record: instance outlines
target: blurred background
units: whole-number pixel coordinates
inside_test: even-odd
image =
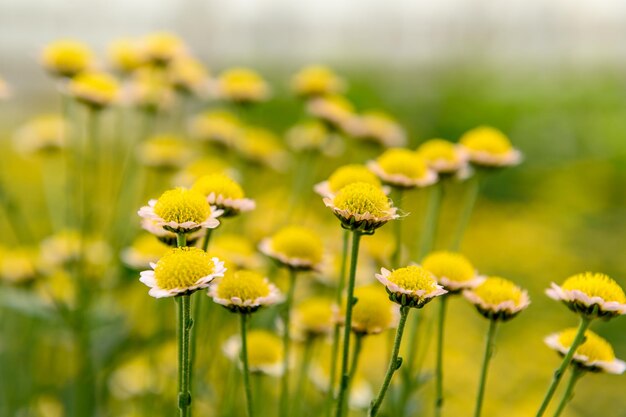
[[[529,290],[533,305],[516,319],[501,326],[488,389],[484,416],[532,416],[559,360],[541,341],[546,334],[577,324],[574,315],[542,293],[549,284],[586,270],[606,273],[626,287],[626,87],[626,2],[615,0],[596,2],[553,0],[508,1],[468,0],[413,1],[335,0],[295,2],[285,0],[173,1],[118,1],[1,0],[0,5],[0,75],[11,86],[13,98],[0,104],[1,169],[5,183],[29,221],[43,229],[40,162],[16,156],[10,140],[16,128],[41,112],[59,111],[57,88],[39,64],[40,50],[49,42],[67,36],[83,40],[102,55],[111,39],[167,29],[180,35],[214,75],[233,65],[253,67],[267,79],[274,92],[272,99],[245,117],[274,131],[280,136],[302,117],[302,105],[289,94],[289,79],[296,70],[308,64],[327,64],[348,80],[347,95],[358,110],[385,109],[407,130],[409,148],[435,136],[455,141],[466,131],[483,123],[500,128],[525,155],[524,164],[489,177],[483,188],[462,248],[482,272],[508,277]],[[0,296],[0,388],[2,417],[59,417],[71,414],[72,349],[69,335],[47,309],[48,304],[6,284]],[[163,339],[153,340],[150,328],[154,303],[132,269],[125,269],[110,285],[104,282],[105,301],[97,307],[103,318],[98,329],[100,362],[113,358],[100,374],[104,416],[143,416],[160,395],[164,383],[155,388],[148,383],[154,369],[139,360],[156,345],[163,351]],[[446,343],[446,415],[468,416],[475,394],[486,322],[460,299],[452,301]],[[600,374],[584,377],[565,416],[626,417],[626,377]],[[249,183],[248,194],[259,200],[259,212],[227,232],[250,231],[253,240],[273,232],[276,218],[263,225],[263,209],[274,207],[268,192],[290,190],[289,173],[270,173],[269,191],[262,181]],[[329,247],[339,248],[340,233],[334,219],[311,191],[305,224],[327,224]],[[617,357],[626,358],[626,318],[594,324],[594,329],[613,344]],[[222,365],[214,367],[215,379],[229,362],[221,356],[220,343],[236,329],[228,312],[213,309],[225,329],[214,338],[207,336],[206,349],[213,349]],[[324,180],[335,166],[377,156],[372,150],[341,155],[313,169],[314,182]],[[447,224],[458,215],[458,196],[453,189],[446,198],[438,246],[445,247],[449,234]],[[385,335],[366,344],[364,364],[386,362]],[[408,228],[415,228],[423,211],[425,194],[407,196]],[[432,383],[418,393],[424,399],[414,415],[431,415]],[[2,246],[14,244],[5,219],[0,220]],[[162,180],[145,197],[169,187],[169,180]],[[382,369],[367,371],[373,380],[379,379]],[[175,366],[174,356],[164,355],[167,366]],[[270,317],[260,317],[259,323],[271,323]],[[434,362],[427,354],[425,369]]]

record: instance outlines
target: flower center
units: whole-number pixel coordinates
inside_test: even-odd
[[[489,277],[472,291],[486,304],[496,305],[506,301],[513,301],[515,305],[519,305],[522,298],[522,290],[512,282],[503,278],[497,277]]]
[[[342,83],[333,71],[326,67],[322,66],[312,66],[304,69],[297,74],[294,78],[294,89],[301,94],[320,94],[334,92],[341,89]]]
[[[472,151],[477,151],[486,152],[492,154],[506,154],[512,150],[512,146],[507,136],[500,131],[494,128],[486,126],[480,126],[465,133],[460,140],[460,143],[468,149]]]
[[[407,149],[393,148],[384,152],[377,160],[378,165],[388,174],[396,174],[405,176],[412,179],[419,179],[424,177],[427,173],[427,166],[425,160],[415,152]]]
[[[459,161],[459,156],[454,144],[444,139],[432,139],[423,143],[417,150],[422,157],[429,162],[433,162],[443,160],[448,162],[455,163]]]
[[[458,253],[441,251],[439,252],[435,252],[427,256],[422,263],[422,266],[433,274],[439,279],[444,277],[452,281],[459,282],[463,282],[468,281],[474,278],[476,274],[473,266],[466,257]]]
[[[392,326],[393,318],[392,305],[389,300],[388,296],[378,287],[374,288],[369,286],[358,288],[355,292],[355,296],[359,301],[354,305],[352,313],[352,324],[355,329],[366,332],[379,332]]]
[[[46,47],[43,53],[43,61],[45,66],[53,70],[70,75],[86,68],[92,62],[92,52],[82,43],[70,40],[66,40],[53,43]]]
[[[244,192],[241,186],[235,181],[226,175],[221,173],[216,173],[214,174],[206,175],[197,180],[192,189],[208,197],[212,192],[217,196],[222,196],[223,198],[238,199],[244,198]]]
[[[623,290],[616,281],[615,281],[605,274],[588,272],[575,275],[569,278],[563,283],[562,288],[566,290],[579,290],[591,297],[599,297],[606,301],[615,301],[622,304],[626,303],[626,296]]]
[[[433,274],[424,268],[419,266],[412,265],[412,266],[405,267],[394,270],[388,278],[393,283],[406,290],[413,291],[418,291],[422,290],[427,292],[427,293],[436,289],[437,282]]]
[[[331,191],[336,192],[340,190],[347,185],[357,182],[364,182],[378,187],[382,186],[379,180],[366,166],[355,164],[349,164],[341,167],[334,171],[328,179],[328,183]]]
[[[334,205],[341,210],[346,210],[352,214],[359,214],[363,215],[368,213],[376,217],[382,217],[388,214],[391,208],[388,198],[380,188],[371,184],[360,182],[349,184],[339,190],[334,199]]]
[[[183,223],[187,222],[202,223],[210,216],[211,212],[210,206],[203,195],[195,191],[182,188],[178,188],[164,192],[158,200],[154,208],[154,213],[167,222]]]
[[[576,353],[588,357],[590,361],[603,361],[610,362],[615,359],[615,355],[613,349],[609,343],[601,337],[591,331],[587,330],[585,333],[585,341],[576,349]],[[574,328],[570,328],[561,332],[558,337],[559,342],[563,347],[568,348],[571,346],[575,338],[578,329]]]
[[[220,83],[227,94],[263,94],[266,88],[264,80],[254,71],[244,68],[235,68],[224,73],[220,78]]]
[[[288,226],[278,231],[271,239],[271,246],[274,251],[287,257],[293,259],[301,259],[306,260],[314,264],[321,262],[323,254],[323,244],[321,238],[314,232],[310,229],[298,226]]]
[[[282,346],[281,341],[276,335],[264,330],[252,330],[247,333],[248,341],[248,357],[249,365],[254,368],[255,367],[274,365],[282,361]]]
[[[256,272],[245,270],[240,270],[233,273],[226,273],[219,283],[217,289],[217,297],[229,300],[233,298],[238,298],[242,300],[255,300],[261,297],[267,297],[270,293],[270,289],[269,285],[262,275]]]
[[[199,248],[189,247],[173,248],[158,261],[154,270],[155,279],[158,287],[168,290],[176,288],[186,288],[194,285],[200,279],[211,274],[214,268],[214,263],[208,254]]]
[[[119,85],[116,79],[109,74],[97,72],[84,72],[73,78],[69,85],[70,92],[80,98],[89,99],[104,103],[109,103],[115,100],[119,91]]]

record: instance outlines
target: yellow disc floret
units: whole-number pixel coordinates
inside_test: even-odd
[[[68,88],[70,93],[79,100],[87,104],[98,107],[110,105],[117,100],[119,94],[120,88],[119,84],[115,78],[109,74],[101,72],[83,72],[74,77],[69,83]]]
[[[500,277],[489,277],[482,283],[476,287],[473,291],[486,305],[494,305],[494,306],[507,301],[512,301],[517,306],[521,304],[523,295],[522,290],[512,282]]]
[[[505,154],[513,150],[512,146],[507,136],[499,130],[488,126],[480,126],[467,132],[461,137],[460,142],[464,147],[471,151],[483,152],[498,155]]]
[[[425,161],[417,152],[406,149],[397,148],[393,148],[384,152],[376,161],[377,163],[384,172],[391,175],[401,175],[411,179],[420,179],[426,176],[428,172],[427,166]]]
[[[187,222],[202,223],[211,215],[211,209],[205,197],[196,191],[178,188],[164,192],[158,199],[154,207],[155,214],[167,222],[175,222],[180,224]]]
[[[92,65],[93,57],[93,53],[86,45],[81,42],[70,40],[60,40],[47,45],[42,52],[42,61],[45,68],[53,74],[66,77],[71,77],[83,71]]]
[[[409,291],[424,291],[428,293],[437,289],[437,282],[433,274],[423,267],[414,265],[401,268],[392,271],[388,278],[389,281],[395,284],[402,289]]]
[[[394,316],[392,308],[393,307],[384,291],[377,287],[366,286],[356,289],[355,296],[359,301],[354,305],[352,312],[352,330],[357,333],[366,334],[377,334],[393,326]]]
[[[343,89],[344,83],[330,68],[322,66],[311,66],[303,69],[296,74],[293,79],[292,84],[294,90],[298,95],[305,96],[338,93]]]
[[[248,351],[248,359],[249,365],[252,369],[256,369],[281,363],[283,354],[283,351],[281,339],[274,334],[265,330],[252,330],[247,333]]]
[[[214,264],[210,256],[204,251],[200,249],[192,247],[173,248],[158,261],[154,270],[154,274],[156,282],[159,288],[167,290],[187,288],[195,285],[198,280],[213,273],[214,268]]]
[[[275,233],[271,240],[271,249],[277,254],[290,259],[296,259],[303,260],[313,265],[320,264],[323,254],[323,245],[322,240],[319,235],[312,230],[301,226],[287,226]]]
[[[366,166],[355,164],[349,164],[351,165],[346,165],[339,168],[332,173],[328,180],[329,187],[332,192],[337,192],[347,185],[357,182],[361,182],[371,184],[377,187],[382,186],[379,180]]]
[[[270,295],[270,286],[264,276],[256,272],[247,270],[240,270],[232,273],[226,273],[219,283],[216,290],[217,297],[227,300],[237,298],[243,301],[249,300],[251,301],[262,297],[266,297]]]
[[[585,337],[584,341],[576,350],[575,354],[587,356],[589,362],[598,361],[610,362],[614,360],[615,356],[613,348],[606,340],[589,330],[585,331]],[[558,338],[559,344],[568,350],[574,341],[574,340],[579,329],[573,328],[569,328],[559,333]]]
[[[364,182],[356,182],[345,186],[338,192],[333,201],[335,206],[341,210],[345,210],[350,213],[363,215],[368,213],[376,217],[383,217],[389,214],[391,208],[388,197],[384,193],[381,188]]]
[[[475,270],[473,266],[467,258],[461,254],[444,251],[440,251],[429,254],[423,261],[421,265],[437,277],[437,279],[445,278],[450,281],[457,282],[465,282],[475,278]]]
[[[427,162],[432,162],[441,160],[452,163],[457,163],[460,158],[458,153],[453,143],[443,139],[431,139],[420,145],[417,151]]]
[[[214,174],[206,175],[197,180],[193,186],[192,189],[208,197],[212,192],[216,196],[222,196],[223,198],[236,199],[240,199],[244,198],[244,192],[241,186],[235,181],[226,175],[221,173],[216,173]]]
[[[575,275],[566,280],[561,287],[564,290],[578,290],[590,297],[599,297],[606,301],[614,301],[622,304],[626,304],[626,296],[623,290],[617,282],[605,274],[588,272]]]

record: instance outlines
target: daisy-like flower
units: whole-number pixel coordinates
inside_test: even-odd
[[[69,129],[68,123],[61,116],[50,114],[39,116],[29,121],[18,129],[13,140],[15,147],[20,153],[29,155],[36,154],[48,154],[58,152],[66,147]]]
[[[150,288],[149,295],[156,298],[169,297],[180,295],[188,295],[198,290],[209,287],[210,283],[217,277],[223,277],[225,272],[224,264],[217,257],[211,257],[203,250],[192,247],[171,248],[156,264],[151,263],[152,270],[141,271],[140,281]]]
[[[168,76],[171,83],[177,90],[185,94],[194,94],[201,97],[207,95],[209,84],[209,72],[202,62],[194,58],[188,56],[184,56],[174,60],[168,67]]]
[[[292,327],[291,336],[298,340],[304,341],[327,336],[332,333],[335,323],[334,304],[332,300],[326,297],[311,297],[297,305],[294,310],[291,319],[291,323]]]
[[[498,320],[505,321],[514,317],[529,306],[530,300],[526,291],[522,289],[510,281],[500,277],[487,277],[481,284],[470,290],[464,290],[463,294],[466,299],[475,306],[479,313],[491,320]]]
[[[584,342],[577,347],[573,357],[573,363],[584,370],[592,372],[603,372],[615,374],[622,374],[626,369],[626,362],[616,358],[612,346],[604,339],[592,331],[586,329]],[[560,355],[565,356],[569,351],[579,330],[575,328],[570,328],[560,332],[551,334],[544,339],[544,342],[551,348],[557,351]]]
[[[223,211],[223,217],[231,217],[243,212],[252,211],[255,207],[255,201],[245,197],[244,192],[240,184],[235,181],[225,174],[217,173],[204,176],[196,181],[192,188],[206,197],[209,204]]]
[[[52,75],[62,77],[73,77],[79,73],[84,71],[93,66],[94,56],[90,48],[83,43],[72,39],[66,39],[53,42],[47,45],[43,50],[41,54],[41,61],[44,68]]]
[[[520,151],[513,148],[507,136],[500,131],[492,127],[486,126],[480,126],[467,132],[461,137],[460,144],[469,156],[469,160],[475,165],[488,168],[491,167],[501,167],[518,165],[522,159],[522,155]]]
[[[158,65],[166,64],[177,58],[187,54],[187,48],[183,40],[175,34],[168,32],[157,32],[146,35],[143,39],[143,46],[149,60]]]
[[[330,133],[324,124],[316,120],[308,120],[292,127],[286,132],[285,137],[287,143],[290,148],[296,152],[309,151],[324,151],[328,146],[331,140],[331,135]]]
[[[283,374],[283,355],[284,355],[280,338],[273,333],[266,330],[252,330],[247,333],[248,353],[248,363],[250,372],[265,374],[270,376],[279,377]],[[237,334],[232,336],[224,343],[223,348],[224,353],[230,360],[235,361],[241,366],[240,360],[241,344],[241,335]]]
[[[155,263],[164,255],[168,252],[168,246],[151,234],[142,234],[133,241],[131,246],[123,250],[121,254],[122,261],[129,267],[135,269],[148,268],[151,263]]]
[[[398,305],[391,303],[385,293],[380,287],[365,286],[355,289],[354,297],[358,300],[352,310],[351,330],[356,334],[361,336],[378,334],[397,326],[399,316]],[[345,314],[345,305],[343,308]]]
[[[626,314],[626,296],[623,290],[617,282],[605,274],[587,272],[575,275],[569,278],[560,286],[554,283],[551,286],[546,292],[548,296],[558,301],[562,301],[565,305],[573,311],[579,313],[588,318],[598,318],[609,319],[616,316]]]
[[[395,119],[386,113],[381,111],[368,111],[351,119],[346,127],[347,132],[354,137],[366,141],[380,144],[384,147],[393,147],[404,146],[407,141],[405,131]]]
[[[207,156],[195,160],[190,163],[185,165],[174,177],[172,181],[175,186],[180,186],[190,188],[200,178],[206,175],[217,173],[226,173],[232,177],[237,177],[237,173],[221,158],[213,156]]]
[[[418,187],[425,187],[434,184],[438,178],[437,173],[429,168],[426,162],[417,152],[406,149],[398,148],[393,148],[386,151],[373,161],[369,161],[367,165],[369,169],[373,172],[385,183],[398,188],[408,189]]]
[[[69,93],[79,101],[93,108],[100,109],[115,103],[119,99],[120,91],[120,87],[118,81],[111,75],[107,73],[94,71],[80,73],[71,79],[67,87]]]
[[[457,293],[464,289],[471,289],[483,282],[485,278],[479,275],[470,261],[463,255],[459,253],[444,251],[438,251],[430,254],[423,259],[422,266],[435,276],[439,284],[443,286],[449,293]]]
[[[256,127],[247,127],[242,129],[240,138],[235,142],[235,147],[241,156],[250,162],[271,167],[276,170],[282,170],[285,166],[287,162],[287,155],[278,136],[271,131],[267,129]]]
[[[219,109],[217,110],[209,110],[195,116],[191,121],[189,128],[191,136],[199,141],[219,144],[229,148],[234,147],[241,134],[242,125],[239,119],[231,112]]]
[[[343,96],[337,95],[326,95],[315,97],[308,101],[307,106],[307,112],[312,116],[324,122],[333,129],[338,130],[346,129],[347,125],[355,116],[354,108],[351,102]]]
[[[241,104],[250,104],[265,101],[270,97],[270,90],[265,80],[259,74],[252,70],[247,68],[232,68],[222,73],[217,81],[216,90],[218,97]]]
[[[196,191],[182,188],[176,188],[165,192],[156,200],[150,200],[148,205],[141,208],[138,212],[140,217],[153,221],[156,225],[161,227],[168,231],[175,233],[190,233],[198,230],[202,228],[216,228],[220,224],[216,217],[223,213],[219,210],[212,210],[205,197]]]
[[[172,107],[175,101],[175,92],[168,80],[165,72],[153,67],[141,67],[135,70],[129,84],[128,83],[126,94],[127,101],[137,106],[144,111],[152,113]]]
[[[347,185],[340,189],[336,195],[324,198],[324,204],[332,210],[335,215],[341,222],[343,228],[366,234],[372,234],[375,230],[391,220],[398,218],[397,209],[393,207],[388,197],[381,188],[371,184],[363,182],[357,182]]]
[[[384,285],[391,300],[403,306],[417,308],[421,308],[435,297],[448,293],[443,286],[439,285],[434,275],[423,267],[415,265],[412,265],[390,271],[385,268],[381,268],[381,273],[375,275],[379,282]]]
[[[462,146],[455,144],[444,139],[430,139],[420,145],[417,150],[418,154],[424,159],[429,167],[441,175],[450,175],[455,174],[461,178],[466,178],[469,174],[469,170],[468,163],[469,155]]]
[[[108,45],[107,50],[108,59],[115,69],[123,73],[130,73],[142,66],[146,63],[148,57],[145,49],[145,45],[138,39],[128,38],[121,38],[113,41]]]
[[[160,221],[149,218],[142,218],[141,223],[141,227],[146,231],[157,238],[160,241],[168,246],[173,247],[177,247],[177,234],[171,231],[167,230],[162,226]],[[187,233],[186,238],[186,242],[187,246],[193,246],[206,233],[204,229],[201,228],[193,232]],[[217,214],[215,214],[216,218]]]
[[[263,306],[267,306],[279,303],[283,301],[283,297],[278,288],[265,277],[259,273],[248,270],[239,270],[227,274],[212,286],[208,294],[216,303],[220,304],[232,312],[247,314],[254,312]]]
[[[291,83],[292,89],[297,96],[307,98],[309,97],[330,94],[338,94],[345,90],[345,81],[329,68],[324,66],[315,65],[306,67],[297,72],[292,79]]]
[[[314,187],[315,192],[324,197],[331,197],[344,187],[347,185],[358,182],[367,183],[377,187],[383,186],[377,176],[371,172],[368,168],[363,165],[355,164],[349,164],[340,167],[334,171],[327,180],[317,184]]]
[[[241,234],[229,234],[221,233],[212,239],[213,244],[210,252],[219,258],[224,260],[235,269],[253,269],[261,266],[261,260],[254,244],[248,237]]]
[[[137,156],[140,162],[145,166],[157,169],[171,170],[180,168],[188,162],[193,155],[193,151],[183,139],[174,135],[162,134],[153,136],[148,138],[139,145],[137,149]]]
[[[263,239],[259,245],[259,248],[262,253],[283,265],[294,270],[320,270],[324,251],[322,240],[316,232],[308,228],[300,226],[288,226],[279,230],[271,237]]]

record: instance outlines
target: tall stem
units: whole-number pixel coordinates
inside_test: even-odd
[[[576,366],[570,366],[571,373],[565,391],[563,395],[555,413],[553,417],[559,417],[568,404],[572,399],[574,395],[573,389],[576,383],[584,373],[582,369]]]
[[[419,245],[419,249],[417,257],[418,262],[433,249],[436,238],[440,209],[444,193],[443,184],[441,180],[431,188],[427,207],[422,226],[422,233],[417,235],[420,237]]]
[[[209,228],[207,229],[206,230],[205,235],[203,239],[202,248],[203,251],[207,252],[208,250],[209,245],[213,229]]]
[[[495,336],[495,332],[497,324],[497,320],[490,320],[487,336],[480,378],[474,417],[479,417],[481,414],[488,368],[489,363],[493,353],[494,340]]]
[[[381,387],[376,397],[372,402],[368,415],[372,417],[376,416],[379,410],[387,390],[388,389],[394,374],[400,367],[403,359],[398,357],[403,333],[410,308],[406,306],[402,306],[400,309],[400,320],[396,331],[392,353],[385,377]]]
[[[336,417],[343,416],[345,396],[349,380],[349,375],[348,371],[350,343],[352,312],[355,301],[354,296],[354,292],[356,272],[360,240],[361,236],[360,232],[354,230],[352,240],[352,246],[350,264],[350,271],[348,283],[348,288],[346,302],[346,311],[344,327],[344,333],[341,368],[341,377],[336,408]]]
[[[479,171],[477,172],[472,179],[468,180],[468,189],[466,193],[462,211],[460,215],[451,245],[451,250],[458,251],[461,245],[465,231],[469,223],[479,192],[481,180]]]
[[[568,352],[563,359],[561,364],[554,374],[550,385],[543,400],[543,401],[538,410],[536,416],[541,417],[545,412],[555,392],[557,387],[572,359],[577,348],[583,341],[585,332],[589,327],[592,319],[582,316],[580,322],[578,330],[576,335]]]
[[[180,417],[187,417],[191,416],[191,403],[192,399],[190,391],[191,372],[190,353],[190,335],[193,324],[191,317],[191,302],[190,295],[183,295],[178,297],[178,364],[179,368],[178,395],[178,405]]]
[[[176,234],[177,242],[177,247],[182,247],[186,246],[186,234],[184,233],[178,233]]]
[[[247,417],[253,417],[253,403],[251,386],[250,381],[250,376],[248,360],[247,339],[247,324],[248,314],[240,314],[241,320],[240,319],[241,327],[241,359],[243,366],[243,375],[244,383],[247,405]]]
[[[397,219],[394,223],[395,249],[392,255],[391,264],[392,268],[397,268],[400,266],[402,250],[402,228],[403,224],[399,221]],[[398,188],[395,193],[396,193],[394,201],[397,208],[400,210],[402,202],[403,192],[403,188]]]
[[[443,355],[444,333],[445,316],[446,308],[446,304],[448,297],[445,295],[440,297],[439,304],[437,343],[436,354],[436,388],[435,411],[435,416],[437,417],[441,416],[444,401],[443,390]]]
[[[280,412],[280,417],[288,417],[289,386],[289,367],[290,345],[290,324],[291,308],[293,303],[293,299],[295,287],[296,274],[296,270],[290,267],[289,272],[289,286],[287,292],[287,298],[283,308],[283,324],[284,328],[283,333],[283,373],[281,381]]]
[[[294,415],[303,416],[302,409],[306,383],[312,358],[315,339],[311,338],[307,338],[304,342],[303,350],[297,385],[295,398],[299,400],[295,403]]]

